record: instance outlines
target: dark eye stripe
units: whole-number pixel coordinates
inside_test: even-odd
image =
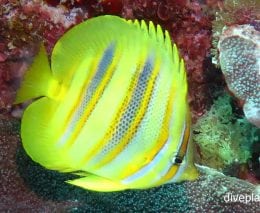
[[[182,162],[182,161],[184,158],[187,151],[188,144],[190,137],[190,120],[189,115],[187,115],[186,122],[184,124],[184,129],[182,134],[182,138],[181,136],[179,143],[180,144],[177,150],[177,154],[176,155],[175,160],[177,164]]]
[[[177,150],[177,154],[175,155],[171,165],[170,166],[162,178],[162,180],[164,180],[166,182],[172,179],[176,176],[180,169],[181,164],[183,160],[185,156],[187,150],[187,146],[188,144],[190,131],[189,118],[186,118],[183,125],[183,132],[181,136]],[[176,162],[176,158],[178,162],[180,160],[181,162],[177,163]]]

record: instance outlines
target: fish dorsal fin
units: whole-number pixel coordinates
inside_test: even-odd
[[[149,21],[149,26],[143,21],[133,20],[135,21],[128,21],[117,16],[105,15],[106,16],[101,16],[90,19],[74,27],[62,36],[60,40],[56,44],[53,51],[51,59],[51,66],[54,76],[61,80],[65,78],[71,79],[71,77],[76,70],[81,66],[88,67],[87,61],[90,62],[94,57],[99,55],[113,42],[126,47],[126,44],[122,44],[122,42],[127,42],[130,44],[140,48],[143,46],[148,47],[143,44],[148,40],[153,41],[155,39],[148,39],[155,37],[158,42],[172,52],[169,46],[171,42],[167,32],[165,34],[158,24],[156,28],[153,23]],[[158,43],[153,45],[155,46],[159,44]]]
[[[164,41],[165,37],[165,36],[160,25],[157,25],[156,33],[158,41]]]
[[[156,25],[156,27],[152,21],[149,21],[148,26],[147,24],[144,20],[138,21],[139,20],[135,20],[133,21],[129,20],[128,23],[131,24],[132,24],[139,28],[152,38],[156,39],[156,40],[162,44],[166,43],[165,44],[165,48],[166,46],[169,51],[172,46],[171,39],[170,39],[168,31],[163,31],[160,25]]]

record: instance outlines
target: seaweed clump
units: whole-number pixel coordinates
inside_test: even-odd
[[[224,94],[214,101],[214,103],[209,111],[201,117],[193,127],[194,137],[193,137],[198,151],[197,160],[198,163],[223,171],[227,171],[232,170],[226,168],[247,163],[251,155],[251,144],[260,140],[259,135],[259,130],[247,121],[246,119],[237,117],[232,106],[233,104],[233,98],[227,94]],[[237,175],[233,174],[227,174],[230,175]]]

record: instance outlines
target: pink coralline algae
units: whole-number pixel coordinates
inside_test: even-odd
[[[235,25],[224,29],[218,44],[220,65],[226,81],[229,88],[234,95],[241,100],[245,101],[243,108],[246,117],[250,122],[254,124],[258,127],[260,127],[260,32],[256,30],[253,26],[247,25]]]

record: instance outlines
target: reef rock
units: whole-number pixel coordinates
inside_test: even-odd
[[[260,32],[256,30],[253,26],[247,25],[237,25],[233,26],[224,28],[218,44],[220,65],[226,81],[230,90],[236,97],[245,102],[243,109],[246,117],[250,122],[254,124],[258,127],[260,127]]]

